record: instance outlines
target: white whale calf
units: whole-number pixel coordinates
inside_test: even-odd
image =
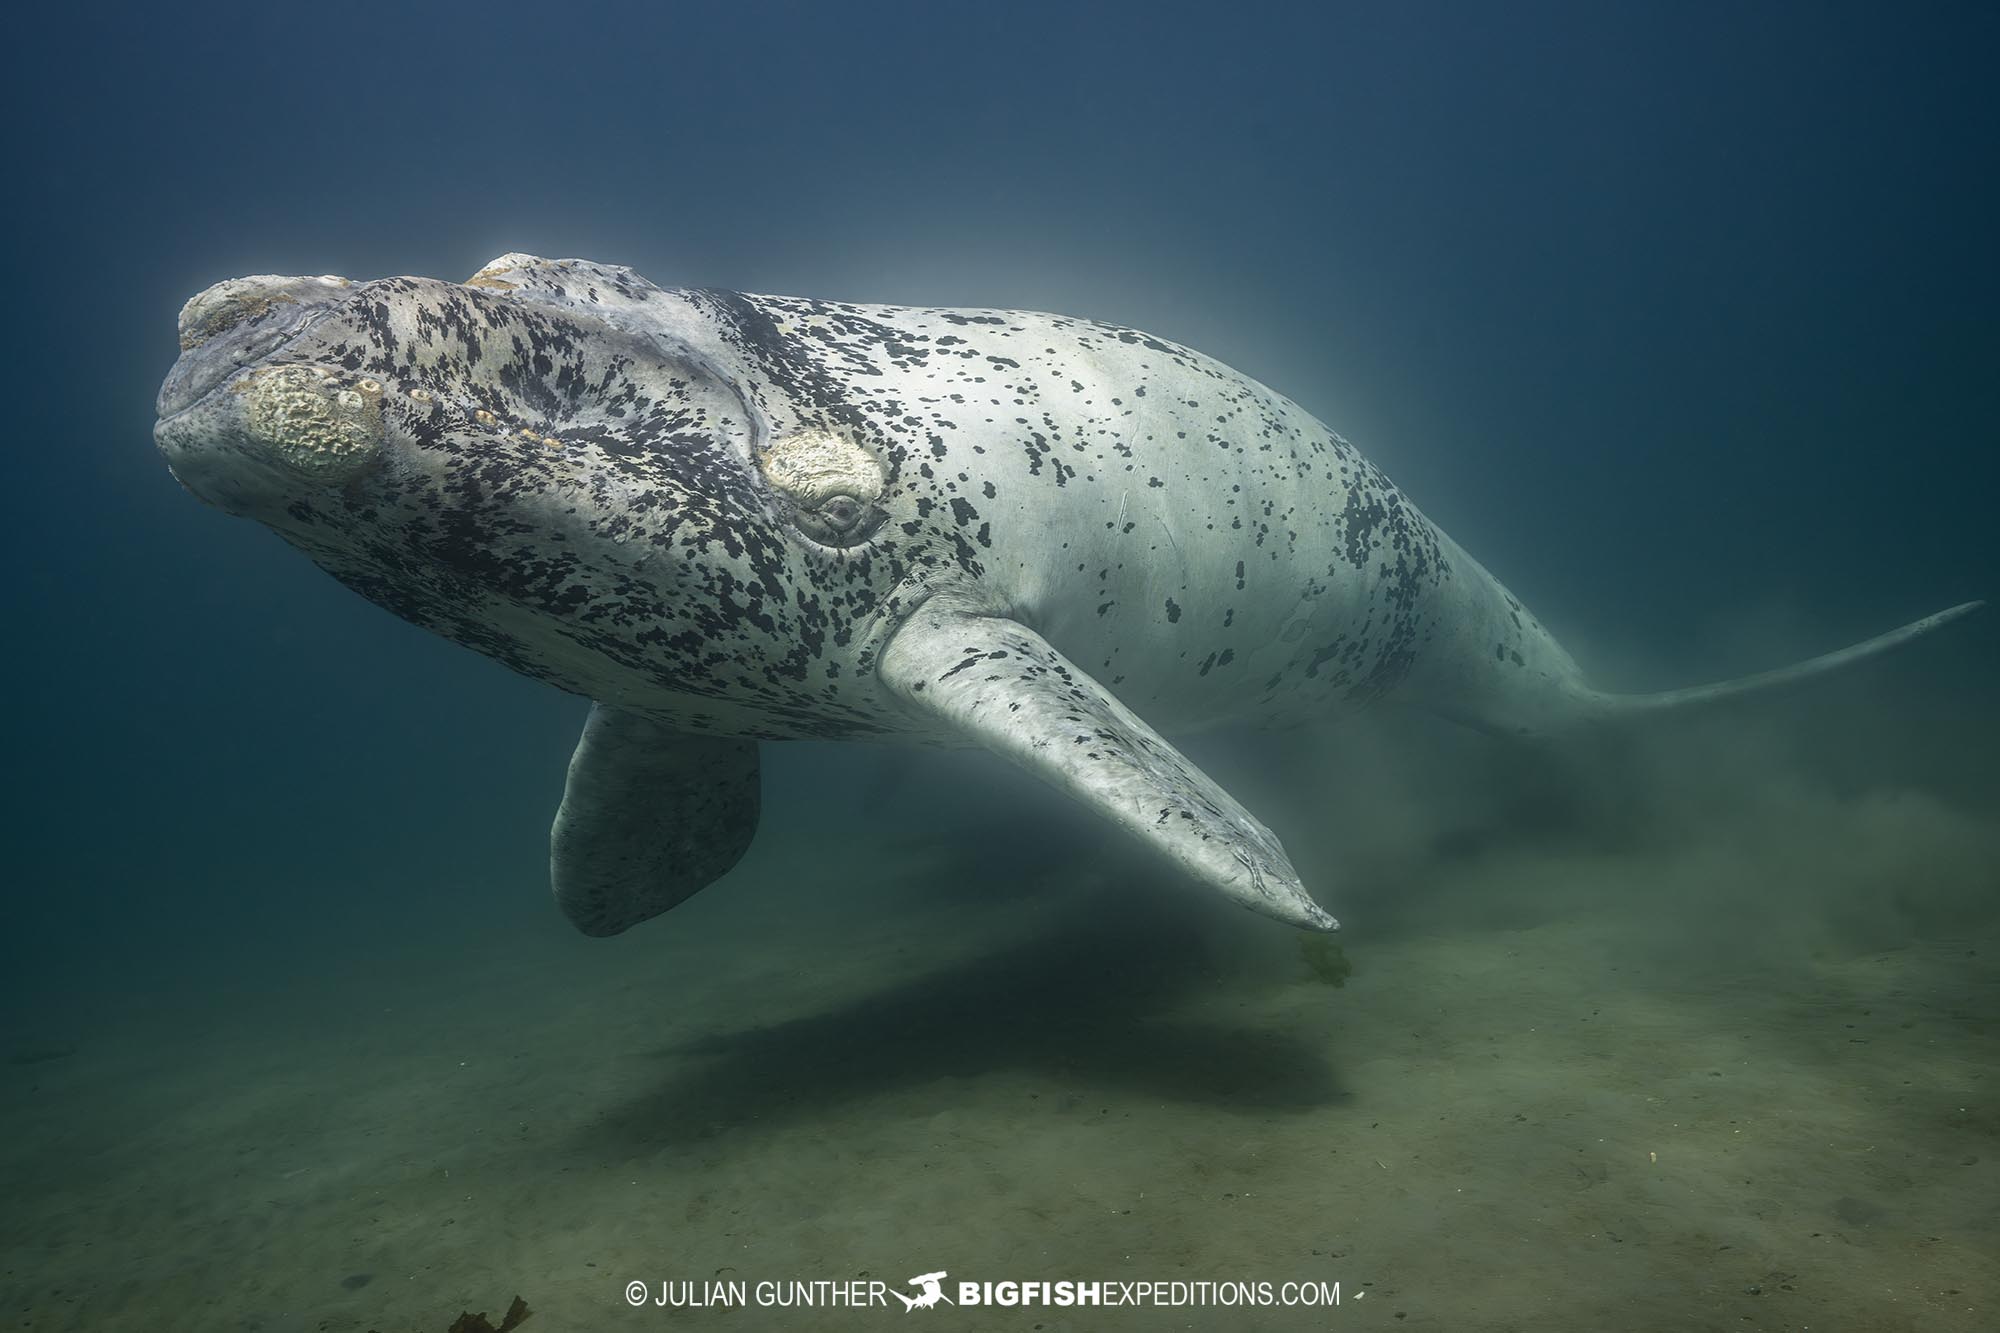
[[[552,833],[556,899],[582,931],[611,935],[667,909],[730,869],[758,823],[758,741],[806,736],[986,745],[1046,779],[1243,905],[1303,928],[1333,929],[1270,832],[1162,736],[1219,722],[1280,727],[1376,699],[1404,703],[1498,732],[1532,734],[1789,683],[1870,656],[1976,609],[1969,602],[1829,656],[1741,681],[1655,695],[1601,694],[1526,609],[1341,438],[1283,396],[1193,351],[1135,331],[1082,319],[1012,311],[885,307],[656,287],[626,268],[508,254],[467,281],[254,276],[210,287],[181,312],[181,356],[161,389],[156,439],[178,479],[205,501],[264,523],[354,590],[411,621],[594,702]]]

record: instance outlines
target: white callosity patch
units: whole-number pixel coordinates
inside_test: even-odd
[[[806,430],[778,439],[757,452],[757,463],[766,480],[799,504],[814,508],[835,497],[847,496],[865,504],[874,503],[882,494],[886,478],[881,464],[872,453],[845,436],[826,430]]]
[[[380,382],[365,377],[348,384],[324,368],[299,365],[277,365],[255,369],[238,382],[236,390],[244,396],[245,424],[250,433],[286,463],[320,477],[349,475],[375,455],[383,440]]]
[[[509,279],[509,275],[524,269],[547,266],[549,262],[534,256],[517,252],[510,252],[489,262],[465,282],[467,287],[480,287],[500,291],[516,290],[523,284],[518,280]]]

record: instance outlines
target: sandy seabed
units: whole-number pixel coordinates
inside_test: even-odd
[[[1959,876],[1958,896],[1991,892],[1996,861],[1984,820],[1872,797],[1807,811],[1781,801],[1697,847],[1439,846],[1367,930],[1350,921],[1345,986],[1316,980],[1289,932],[1178,888],[1140,859],[1013,858],[946,836],[864,841],[839,855],[880,885],[864,914],[831,889],[825,851],[772,838],[722,888],[615,942],[577,940],[536,903],[444,939],[383,931],[377,950],[297,972],[290,984],[160,1002],[40,1044],[24,1033],[0,1075],[0,1328],[46,1332],[440,1333],[464,1309],[499,1315],[516,1292],[532,1307],[529,1332],[883,1327],[907,1319],[963,1329],[1992,1329],[2000,1312],[2000,937],[1991,915],[1785,933],[1754,902],[1802,858],[1837,903],[1881,893],[1901,876]],[[910,1296],[909,1277],[938,1270],[966,1281],[1226,1282],[1339,1283],[1339,1307],[1154,1306],[902,1309],[631,1308],[625,1284],[879,1280]]]

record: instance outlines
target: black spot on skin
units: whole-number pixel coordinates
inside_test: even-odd
[[[1179,623],[1183,609],[1170,597],[1165,599],[1165,609],[1169,623]]]
[[[947,679],[984,661],[1004,659],[1010,655],[1006,650],[995,650],[987,653],[971,653],[941,675],[939,681]]]

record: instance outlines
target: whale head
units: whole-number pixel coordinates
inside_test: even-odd
[[[181,355],[160,390],[155,440],[177,479],[204,501],[267,526],[350,587],[402,617],[560,687],[698,728],[767,735],[833,735],[880,729],[879,705],[841,695],[864,662],[885,602],[907,572],[879,539],[894,507],[893,464],[879,444],[839,421],[790,416],[777,430],[692,307],[648,286],[645,295],[671,317],[640,327],[524,291],[491,266],[465,285],[426,279],[250,276],[219,283],[189,300],[179,320]]]

